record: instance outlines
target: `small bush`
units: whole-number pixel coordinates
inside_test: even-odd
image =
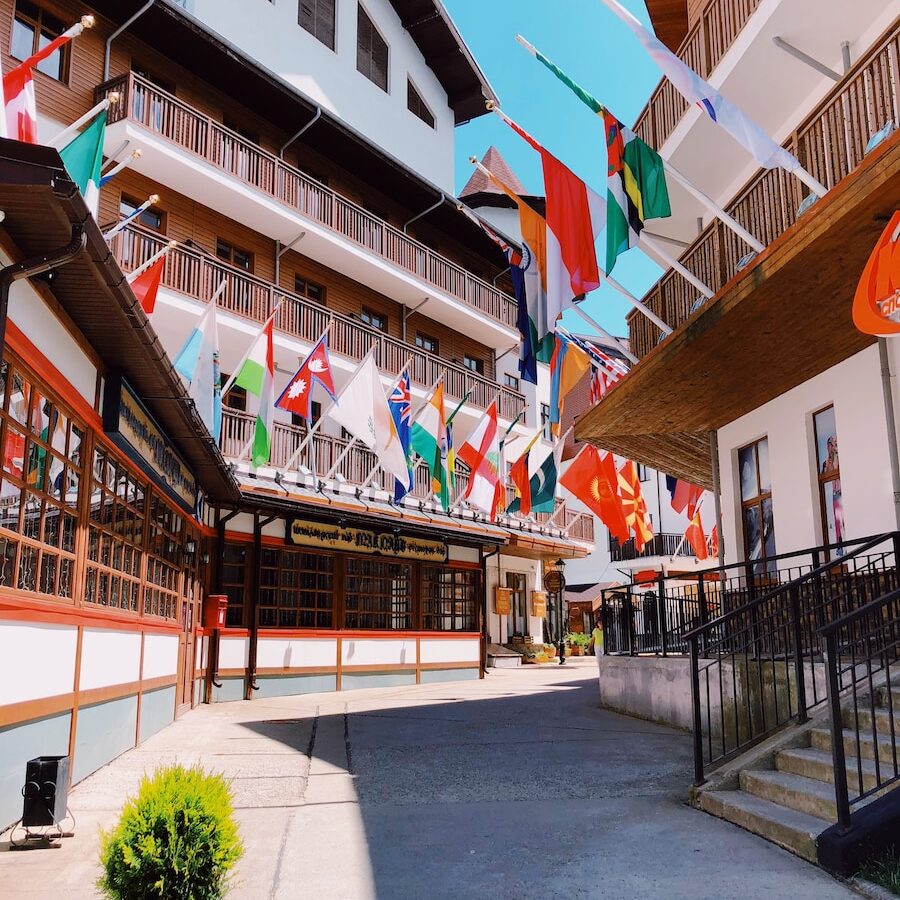
[[[116,827],[101,837],[101,864],[105,872],[96,885],[102,893],[113,900],[149,900],[154,897],[169,900],[216,900],[224,895],[228,874],[244,852],[234,820],[230,788],[221,776],[208,774],[199,768],[186,769],[177,765],[159,770],[152,776],[142,778],[137,796],[128,801]]]
[[[869,862],[860,869],[859,875],[866,880],[876,884],[895,894],[900,895],[900,856],[893,848],[889,853],[878,859]]]
[[[569,633],[567,636],[567,641],[571,647],[579,646],[585,649],[587,648],[590,642],[590,637],[588,634],[580,633]]]

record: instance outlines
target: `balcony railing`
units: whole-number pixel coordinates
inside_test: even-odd
[[[815,177],[830,189],[852,172],[864,157],[870,137],[891,122],[900,123],[900,24],[896,24],[847,74],[799,126],[785,145]],[[769,244],[796,222],[802,198],[801,182],[781,169],[761,170],[727,207],[728,211],[764,244]],[[681,256],[681,262],[716,293],[738,272],[738,264],[752,249],[716,218]],[[670,269],[645,297],[643,302],[674,329],[683,324],[702,301],[697,292],[682,276]],[[628,318],[631,346],[637,357],[644,357],[659,341],[659,331],[644,315],[633,313]]]
[[[677,52],[677,56],[706,80],[730,47],[752,14],[760,4],[761,0],[713,0],[702,13],[699,21],[690,29]],[[672,132],[688,108],[688,103],[667,79],[663,79],[652,94],[647,104],[639,115],[633,130],[652,146],[660,148]]]
[[[652,539],[648,541],[640,552],[636,549],[633,538],[623,543],[614,538],[610,537],[610,554],[612,562],[619,562],[659,556],[675,556],[694,557],[694,552],[689,543],[685,541],[682,534],[660,533],[654,535]]]
[[[494,382],[467,369],[384,334],[349,316],[342,315],[193,249],[180,245],[167,253],[162,282],[166,287],[197,300],[207,302],[224,282],[226,286],[217,299],[218,306],[226,311],[262,324],[269,317],[276,304],[281,301],[275,320],[276,330],[308,342],[314,342],[329,325],[328,339],[331,350],[358,361],[374,346],[377,363],[384,372],[395,376],[410,359],[410,378],[418,385],[429,388],[443,373],[445,390],[448,396],[459,399],[469,393],[469,403],[485,410],[499,394],[499,414],[512,421],[526,408],[524,395]],[[165,246],[165,239],[130,224],[112,240],[113,252],[125,273],[138,267]]]
[[[321,478],[331,470],[346,449],[349,441],[317,432],[292,463],[292,471],[300,471],[303,467]],[[222,453],[226,458],[237,460],[244,454],[253,436],[256,416],[225,407],[223,411],[221,445]],[[554,513],[536,513],[533,518],[539,526],[546,526],[551,518],[553,526],[570,538],[593,544],[594,532],[592,516],[565,507],[563,500],[557,499]],[[283,469],[294,457],[307,435],[306,428],[277,422],[274,427],[270,464],[275,469]],[[354,444],[341,462],[337,473],[349,483],[355,485],[362,485],[376,464],[375,454],[360,444]],[[422,500],[428,499],[432,492],[430,475],[426,466],[420,459],[414,467],[414,485],[410,496]],[[457,496],[463,496],[469,474],[459,462],[455,471]],[[509,525],[525,524],[525,520],[509,517]],[[513,499],[513,488],[507,486],[507,502]],[[386,483],[381,486],[390,490],[390,485]]]
[[[110,124],[127,119],[171,141],[195,156],[288,206],[292,210],[326,227],[372,253],[508,327],[516,328],[516,303],[513,298],[343,197],[282,160],[134,73],[130,73],[101,84],[95,89],[95,102],[118,91],[122,100],[108,111]]]

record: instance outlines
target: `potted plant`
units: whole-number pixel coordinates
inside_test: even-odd
[[[590,636],[585,634],[573,632],[567,635],[567,642],[572,652],[572,656],[582,656],[586,654],[587,648],[590,642]]]

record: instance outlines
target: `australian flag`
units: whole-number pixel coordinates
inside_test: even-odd
[[[389,407],[407,462],[410,475],[409,482],[411,487],[413,483],[413,476],[410,458],[411,406],[411,397],[410,376],[407,368],[401,375],[400,379],[389,396]],[[408,492],[410,488],[395,479],[395,500],[400,501]]]

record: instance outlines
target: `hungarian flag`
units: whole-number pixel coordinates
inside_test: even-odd
[[[327,335],[323,335],[309,353],[276,401],[274,406],[299,416],[309,423],[311,416],[311,402],[312,390],[315,383],[320,384],[332,399],[335,400],[336,392],[328,351]]]
[[[411,382],[408,368],[402,372],[398,381],[388,398],[390,410],[407,463],[408,475],[408,482],[405,484],[399,480],[395,479],[395,500],[400,501],[411,489],[413,485],[413,471],[410,456],[411,412]]]
[[[557,332],[555,336],[555,343],[550,365],[551,378],[550,393],[550,419],[554,433],[558,433],[563,409],[565,396],[575,387],[590,367],[590,358],[583,349]]]
[[[603,454],[592,445],[585,445],[559,479],[560,483],[591,510],[607,527],[611,535],[622,543],[629,539],[629,531],[618,489],[618,478],[613,457],[610,453]]]
[[[472,505],[488,514],[492,522],[495,518],[502,499],[503,489],[500,476],[500,439],[497,421],[497,407],[494,401],[467,440],[460,447],[457,456],[469,469],[469,479],[464,499]]]
[[[708,558],[708,551],[706,539],[701,522],[699,510],[696,510],[684,535],[685,539],[691,547],[696,558],[701,561]]]
[[[259,398],[259,404],[251,453],[251,458],[254,468],[269,463],[274,419],[274,363],[273,340],[273,321],[269,319],[255,340],[236,377],[234,383]]]
[[[158,260],[134,278],[129,282],[133,293],[141,305],[146,315],[150,316],[154,312],[166,260],[165,256],[161,256]]]
[[[689,519],[693,517],[698,503],[703,493],[703,488],[666,474],[666,485],[671,497],[671,506],[678,513],[684,513]]]
[[[107,113],[104,109],[94,118],[80,134],[61,150],[59,154],[69,175],[78,186],[89,209],[96,219],[98,212],[100,175],[102,164],[104,139],[107,117]]]
[[[426,462],[431,475],[433,492],[438,498],[444,511],[448,510],[450,505],[450,482],[447,459],[447,425],[445,420],[443,382],[440,381],[420,411],[411,428],[410,443],[411,449]]]
[[[562,450],[562,445],[558,444],[545,458],[537,469],[530,475],[527,487],[531,513],[545,512],[549,513],[555,510],[556,493],[559,465],[559,460]],[[520,512],[526,516],[530,513],[525,511],[522,501],[526,493],[517,485],[517,495],[510,504],[507,510],[511,514]],[[530,473],[532,468],[530,461],[528,468]]]
[[[9,138],[29,143],[38,143],[36,99],[32,77],[33,70],[59,50],[70,40],[80,34],[84,29],[84,24],[78,23],[40,49],[33,55],[3,76],[3,92],[6,102],[6,134]]]
[[[631,529],[634,536],[636,551],[641,552],[653,536],[653,532],[647,507],[643,495],[636,467],[633,461],[628,460],[621,467],[618,474],[618,482],[626,521]]]

